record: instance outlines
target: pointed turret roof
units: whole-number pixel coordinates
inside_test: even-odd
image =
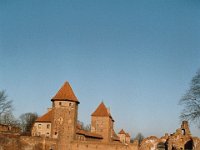
[[[107,117],[111,117],[111,116],[106,107],[104,103],[102,101],[101,103],[97,108],[91,115],[92,116],[96,116]]]
[[[70,82],[65,82],[58,92],[56,94],[51,100],[54,101],[62,101],[60,100],[65,101],[71,101],[79,103],[79,102],[74,93],[69,83]]]
[[[126,134],[124,130],[122,128],[121,131],[117,134]]]

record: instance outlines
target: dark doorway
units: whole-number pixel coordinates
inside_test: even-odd
[[[174,147],[172,147],[172,150],[178,150]]]
[[[184,147],[185,150],[192,150],[193,148],[193,141],[191,140],[187,142]]]
[[[157,149],[158,150],[167,150],[167,144],[162,142],[160,142],[159,144],[158,142]]]
[[[182,135],[186,135],[185,130],[186,129],[182,129]]]

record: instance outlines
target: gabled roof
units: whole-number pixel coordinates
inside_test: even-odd
[[[52,110],[49,111],[45,114],[42,116],[38,118],[37,118],[35,122],[51,122],[52,118]]]
[[[101,103],[97,108],[91,115],[92,116],[96,116],[107,117],[111,117],[111,116],[106,107],[104,103],[102,101]]]
[[[120,139],[117,135],[113,129],[113,131],[112,140],[116,141],[120,141]]]
[[[130,137],[129,133],[126,133],[126,137]]]
[[[117,134],[126,134],[124,130],[122,128],[121,131]]]
[[[79,103],[79,102],[72,89],[69,83],[67,82],[65,82],[58,92],[56,94],[51,100],[54,101],[71,101]]]

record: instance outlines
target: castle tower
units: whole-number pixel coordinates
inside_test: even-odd
[[[70,150],[70,142],[74,140],[75,139],[76,127],[78,110],[78,106],[79,102],[74,93],[69,83],[67,82],[66,81],[54,97],[51,99],[52,103],[52,127],[51,131],[52,135],[52,138],[57,138],[58,140],[58,149],[61,150]]]
[[[121,142],[124,143],[126,143],[126,133],[122,128],[118,134],[119,137]]]
[[[111,142],[111,140],[113,132],[113,126],[114,120],[113,120],[111,115],[109,111],[106,107],[103,102],[102,102],[92,114],[91,117],[91,132],[99,134],[103,137],[103,142]]]
[[[190,129],[189,128],[188,121],[182,121],[181,130],[182,130],[182,134],[185,135],[191,135]]]

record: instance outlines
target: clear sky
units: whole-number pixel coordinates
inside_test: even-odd
[[[115,120],[115,128],[117,132],[122,128],[134,135],[141,131],[145,136],[153,135],[160,136],[166,132],[171,133],[175,131],[180,125],[179,115],[182,107],[178,105],[179,100],[188,88],[190,81],[200,67],[200,0],[194,0],[87,0],[19,0],[0,0],[0,90],[5,89],[9,99],[12,99],[15,108],[14,112],[16,116],[28,112],[36,112],[40,115],[46,112],[46,109],[51,106],[51,99],[56,93],[65,81],[69,81],[74,91],[80,102],[79,109],[79,119],[86,124],[90,123],[90,115],[102,100],[111,110],[112,115]],[[192,133],[195,135],[200,135],[200,130],[196,126],[192,126]]]

